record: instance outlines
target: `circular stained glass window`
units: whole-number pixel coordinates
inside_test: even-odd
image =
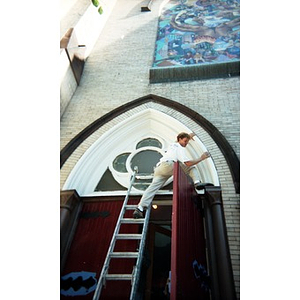
[[[139,152],[133,156],[131,160],[130,165],[132,169],[132,171],[136,165],[138,168],[138,173],[148,174],[152,174],[155,166],[158,162],[162,156],[159,152],[152,150],[145,150]]]
[[[128,171],[126,167],[126,161],[130,153],[124,153],[119,155],[114,159],[113,164],[113,168],[117,171],[123,173],[127,173]]]
[[[144,139],[137,144],[136,149],[138,149],[144,147],[150,147],[148,146],[153,147],[162,148],[162,145],[160,141],[156,139],[152,138],[146,138],[148,139]]]

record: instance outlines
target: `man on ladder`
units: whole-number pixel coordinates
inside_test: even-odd
[[[197,190],[201,190],[208,185],[213,185],[210,183],[201,183],[197,170],[194,166],[204,160],[210,157],[210,155],[208,152],[204,152],[198,159],[192,160],[188,158],[185,152],[185,148],[189,142],[195,135],[194,133],[190,133],[180,132],[177,137],[177,142],[171,144],[168,149],[158,163],[155,168],[154,175],[152,182],[149,186],[145,191],[140,201],[135,209],[133,213],[133,218],[137,219],[145,217],[143,215],[144,209],[147,209],[151,203],[156,193],[165,183],[173,174],[173,167],[175,162],[179,161],[185,173],[191,177]]]

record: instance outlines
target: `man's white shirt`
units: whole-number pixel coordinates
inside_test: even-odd
[[[173,143],[169,146],[167,150],[163,156],[160,160],[160,164],[161,162],[170,161],[175,161],[173,162],[179,161],[183,163],[190,160],[190,158],[188,158],[185,152],[185,148],[183,147],[177,142],[178,143]]]

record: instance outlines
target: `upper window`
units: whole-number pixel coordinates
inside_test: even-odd
[[[153,63],[150,72],[150,83],[168,82],[172,81],[193,80],[208,78],[215,78],[231,76],[235,76],[240,74],[240,0],[201,1],[197,0],[190,0],[186,1],[178,0],[167,1],[161,12],[158,24],[158,28]]]
[[[191,0],[187,1],[176,0],[172,0],[167,2],[162,11],[159,21],[153,67],[177,67],[189,65],[207,65],[227,62],[239,61],[240,57],[240,0],[234,0],[206,1]]]

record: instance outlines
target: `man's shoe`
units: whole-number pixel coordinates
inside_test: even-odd
[[[195,183],[195,188],[198,190],[202,190],[207,186],[215,186],[211,183],[197,183],[196,185]]]
[[[137,208],[136,207],[133,213],[133,218],[136,219],[144,218],[143,212],[141,211]]]

